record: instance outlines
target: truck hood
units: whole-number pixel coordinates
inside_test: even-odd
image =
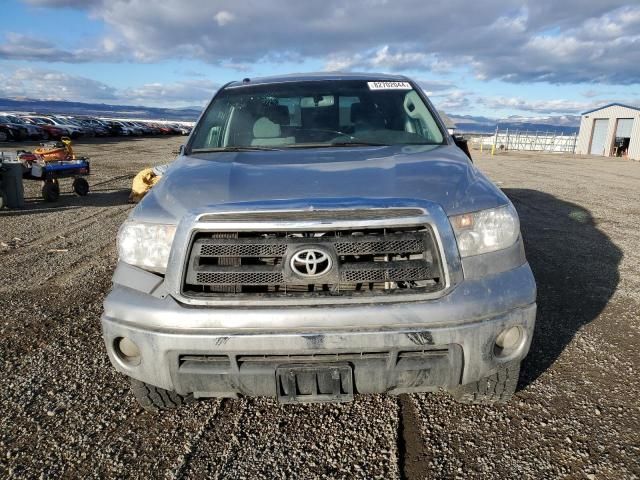
[[[277,201],[278,205],[318,206],[329,200],[338,205],[341,199],[348,199],[351,206],[361,198],[363,204],[370,204],[371,200],[400,199],[435,202],[449,215],[490,208],[509,203],[505,195],[475,167],[458,147],[451,145],[439,146],[400,146],[298,149],[266,151],[202,153],[179,157],[171,165],[161,180],[133,211],[132,218],[159,223],[174,223],[188,213],[209,208],[213,211],[224,206],[227,210],[237,204],[239,209],[246,209],[246,205]]]

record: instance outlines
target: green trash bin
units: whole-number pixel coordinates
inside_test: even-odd
[[[2,182],[2,168],[0,165],[0,210],[2,210],[6,205],[6,197],[3,189]]]
[[[0,187],[5,206],[9,208],[24,208],[23,166],[21,162],[3,162],[1,167],[1,172],[0,174],[2,178],[1,182],[2,186]]]

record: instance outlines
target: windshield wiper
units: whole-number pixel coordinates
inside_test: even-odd
[[[390,146],[389,144],[373,142],[359,141],[351,141],[347,142],[339,142],[331,143],[331,146]]]
[[[279,148],[268,147],[262,146],[230,146],[226,147],[207,148],[201,149],[193,149],[192,152],[195,153],[225,152],[234,152],[257,151],[271,151],[282,150]]]
[[[389,144],[370,142],[355,141],[351,142],[346,142],[324,143],[311,143],[295,144],[283,147],[289,149],[297,148],[301,149],[306,148],[328,148],[339,147],[362,146],[389,146]]]

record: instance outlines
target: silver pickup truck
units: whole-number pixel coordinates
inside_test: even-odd
[[[285,403],[353,400],[354,394],[421,392],[444,389],[462,402],[487,403],[508,401],[516,389],[521,361],[529,350],[536,316],[536,285],[524,252],[517,213],[507,197],[479,171],[455,143],[422,90],[407,77],[370,74],[309,74],[243,80],[222,86],[208,105],[180,154],[154,188],[132,212],[117,236],[119,257],[111,291],[105,301],[102,325],[108,356],[117,370],[130,377],[133,393],[142,406],[151,410],[176,407],[197,397],[272,396]]]

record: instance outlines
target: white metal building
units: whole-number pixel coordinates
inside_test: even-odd
[[[617,103],[613,103],[582,114],[581,122],[575,150],[576,154],[587,154],[605,156],[614,156],[625,157],[640,160],[640,108]]]

